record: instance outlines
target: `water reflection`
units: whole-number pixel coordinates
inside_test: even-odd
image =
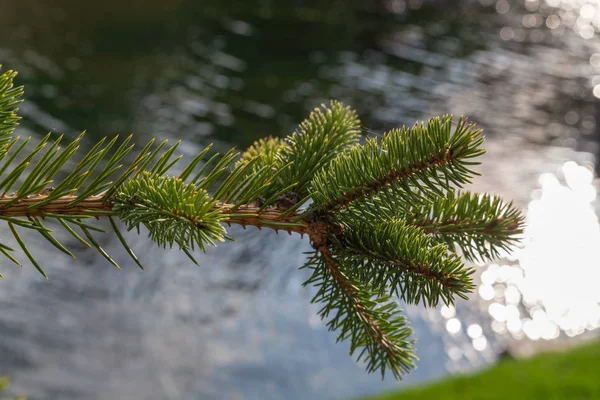
[[[539,11],[541,15],[546,16],[545,21],[546,26],[551,29],[560,32],[560,28],[565,27],[573,30],[585,39],[591,39],[600,28],[600,7],[596,1],[590,0],[544,0],[541,2],[538,0],[526,0],[526,8],[531,11]]]
[[[481,275],[481,284],[477,292],[482,299],[490,301],[488,311],[493,320],[491,329],[500,334],[507,332],[516,339],[549,340],[559,337],[561,332],[571,337],[600,327],[600,293],[597,289],[597,282],[600,277],[600,256],[597,250],[600,239],[600,227],[595,211],[597,191],[594,181],[594,174],[589,167],[570,161],[563,164],[558,173],[544,173],[539,176],[540,188],[533,191],[527,210],[527,226],[522,249],[500,264],[490,264]]]

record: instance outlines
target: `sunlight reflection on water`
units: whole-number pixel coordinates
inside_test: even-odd
[[[589,39],[593,38],[595,33],[600,27],[600,6],[596,0],[546,0],[542,3],[538,0],[526,0],[526,6],[529,11],[539,11],[545,17],[545,25],[552,30],[559,30],[564,26],[572,29],[585,39]],[[555,12],[548,15],[548,9],[544,7],[551,7],[555,9]]]
[[[534,190],[527,211],[523,248],[503,260],[502,264],[490,264],[481,275],[481,284],[477,292],[481,298],[490,302],[488,311],[493,320],[491,327],[497,334],[510,333],[514,339],[526,338],[533,340],[558,338],[562,330],[569,338],[600,327],[600,293],[597,289],[597,283],[600,278],[600,255],[597,251],[597,245],[600,241],[600,227],[593,205],[597,195],[591,170],[570,160],[564,164],[558,173],[544,173],[539,176],[540,189]]]

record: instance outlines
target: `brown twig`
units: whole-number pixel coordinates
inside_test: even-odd
[[[11,217],[43,217],[45,213],[69,216],[93,216],[102,213],[110,213],[112,209],[110,203],[105,200],[104,196],[92,196],[70,206],[77,196],[72,195],[60,197],[40,207],[29,208],[47,199],[49,195],[36,195],[25,197],[15,201],[15,197],[7,196],[0,197],[0,216]],[[320,222],[311,223],[304,221],[293,222],[298,216],[297,212],[282,216],[286,209],[268,208],[262,211],[259,206],[247,205],[236,208],[232,204],[220,203],[216,206],[229,217],[224,221],[227,225],[235,224],[243,226],[254,226],[259,228],[269,228],[277,231],[281,230],[290,233],[313,236],[324,235],[326,227]]]
[[[298,217],[298,214],[292,213],[282,217],[286,209],[270,208],[261,211],[259,206],[247,205],[234,209],[233,205],[220,203],[217,207],[222,210],[224,214],[229,215],[229,218],[224,222],[228,224],[238,224],[244,227],[249,226],[254,226],[260,228],[269,228],[277,231],[281,230],[293,233],[312,235],[315,230],[312,225],[305,221],[301,221],[293,222],[294,219]],[[295,224],[286,226],[282,224]]]
[[[86,215],[86,211],[99,211],[104,212],[111,211],[111,208],[105,204],[103,196],[92,196],[80,202],[73,206],[69,206],[77,196],[72,195],[60,197],[38,208],[29,208],[47,199],[48,195],[37,195],[35,196],[28,196],[15,201],[15,197],[7,196],[0,197],[0,215],[9,217],[40,216],[46,213],[65,215]]]

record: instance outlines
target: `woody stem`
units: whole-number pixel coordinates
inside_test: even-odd
[[[42,217],[46,214],[87,217],[109,214],[113,211],[109,202],[102,196],[91,196],[70,206],[77,196],[71,195],[57,198],[39,207],[33,206],[47,199],[46,195],[25,197],[17,200],[13,197],[0,197],[0,216],[9,217]],[[285,209],[269,208],[261,211],[259,207],[252,205],[245,205],[234,209],[234,205],[225,203],[218,203],[216,207],[222,211],[228,218],[222,222],[229,224],[235,224],[245,226],[255,226],[261,228],[269,228],[277,231],[282,230],[286,232],[312,235],[316,233],[312,225],[304,221],[292,222],[298,216],[297,212],[283,216]]]

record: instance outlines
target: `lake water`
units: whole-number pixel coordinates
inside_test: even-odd
[[[20,270],[5,259],[2,263],[0,373],[12,376],[14,389],[32,399],[345,399],[477,368],[494,361],[507,345],[597,335],[600,324],[599,260],[595,250],[600,242],[596,194],[596,178],[600,115],[600,4],[591,0],[504,0],[268,1],[107,1],[84,5],[76,1],[0,1],[0,64],[20,72],[18,83],[26,86],[26,101],[21,108],[24,121],[17,134],[41,136],[49,130],[72,138],[87,129],[87,148],[106,135],[135,133],[136,143],[143,145],[152,137],[184,140],[180,150],[189,159],[212,141],[218,151],[246,147],[259,137],[288,135],[315,105],[337,97],[358,110],[366,135],[377,135],[388,129],[443,113],[466,114],[486,131],[488,152],[472,190],[495,192],[513,200],[529,214],[524,248],[492,264],[479,266],[478,288],[471,301],[437,309],[407,308],[418,342],[419,367],[401,383],[366,374],[316,316],[317,306],[309,305],[311,290],[300,287],[307,273],[297,270],[310,246],[298,237],[233,227],[230,232],[237,240],[198,256],[201,268],[192,265],[183,253],[162,251],[145,237],[130,236],[130,243],[147,267],[143,273],[129,263],[117,240],[108,234],[102,243],[126,267],[119,272],[95,253],[64,239],[79,256],[73,261],[34,236],[26,237],[51,279],[46,282],[29,264]]]

